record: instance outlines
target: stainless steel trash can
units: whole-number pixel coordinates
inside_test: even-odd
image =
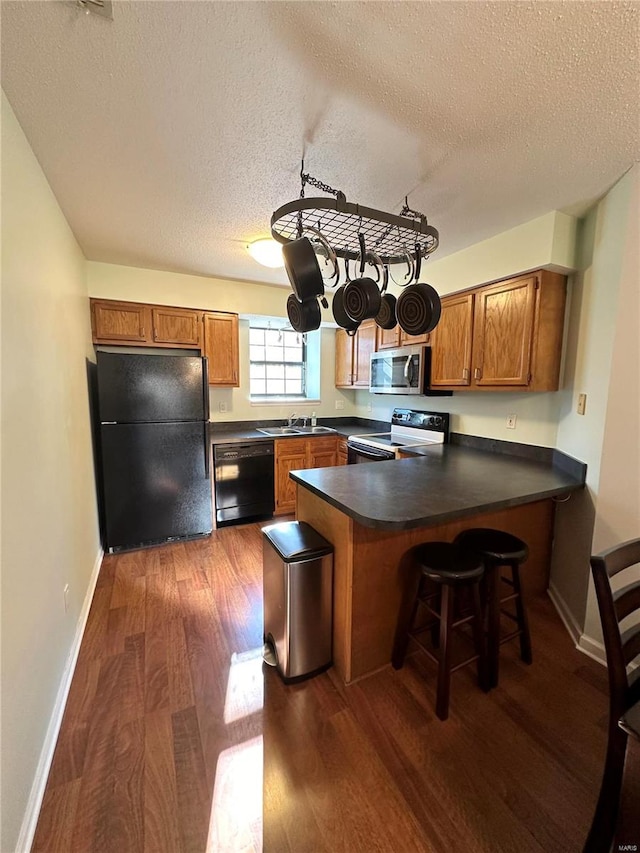
[[[263,528],[263,567],[264,639],[275,654],[276,665],[283,680],[287,682],[314,675],[328,668],[332,662],[332,614],[333,546],[306,522],[282,522]]]

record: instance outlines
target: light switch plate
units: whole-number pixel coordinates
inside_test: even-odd
[[[335,402],[335,406],[336,410],[340,410],[344,409],[344,401],[342,400],[336,400]]]
[[[580,415],[585,415],[586,407],[586,401],[587,395],[583,393],[578,395],[577,412]]]

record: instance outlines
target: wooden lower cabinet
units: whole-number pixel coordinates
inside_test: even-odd
[[[347,439],[339,438],[337,442],[337,458],[338,456],[337,465],[346,465],[348,460],[348,456]]]
[[[289,471],[323,467],[332,467],[338,465],[338,441],[335,436],[314,438],[295,438],[275,440],[275,515],[286,514],[295,512],[296,506],[296,485],[289,477]]]

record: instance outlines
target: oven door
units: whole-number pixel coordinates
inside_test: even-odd
[[[385,450],[361,444],[357,442],[348,441],[347,448],[347,464],[356,464],[368,462],[376,462],[394,459],[396,458],[395,453]]]

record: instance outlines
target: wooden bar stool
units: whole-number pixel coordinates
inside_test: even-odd
[[[474,661],[478,660],[478,680],[481,687],[488,691],[488,679],[479,586],[484,570],[482,560],[472,554],[465,552],[455,544],[444,542],[430,542],[417,547],[414,552],[414,557],[421,573],[416,595],[406,603],[399,618],[392,660],[395,669],[400,669],[403,665],[410,638],[414,639],[430,658],[438,663],[438,677],[436,714],[442,721],[448,718],[451,673]],[[469,623],[472,631],[474,654],[460,663],[452,664],[452,634],[454,630]],[[470,591],[471,611],[469,615],[455,615],[458,594],[464,590]],[[435,646],[440,650],[436,656],[419,638],[426,631],[431,631]],[[416,618],[420,605],[434,618],[425,625],[416,625]],[[432,603],[439,604],[438,610],[432,607]],[[439,630],[434,636],[434,628],[439,625]]]
[[[487,619],[487,638],[489,681],[491,687],[497,687],[499,678],[499,646],[517,637],[520,638],[521,659],[528,664],[532,664],[532,652],[528,619],[524,603],[519,570],[520,565],[528,559],[528,546],[518,537],[503,531],[486,528],[475,528],[461,532],[454,541],[466,552],[480,557],[483,561],[485,569],[485,604]],[[516,622],[516,629],[506,634],[501,633],[501,614]],[[516,610],[515,614],[503,609],[503,604],[513,600]],[[511,578],[504,577],[501,571],[503,566],[511,570]],[[510,589],[509,594],[503,596],[501,586],[504,582]]]

